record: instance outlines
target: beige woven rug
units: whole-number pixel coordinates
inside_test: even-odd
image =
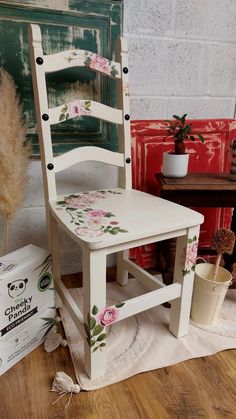
[[[169,366],[188,359],[214,354],[225,349],[236,348],[236,290],[229,290],[216,325],[205,327],[197,327],[191,322],[188,335],[179,339],[175,338],[168,330],[169,310],[162,305],[114,324],[108,327],[107,350],[107,366],[105,375],[93,381],[89,380],[83,368],[83,342],[65,308],[60,311],[77,379],[82,389],[91,390],[115,383],[142,372]],[[148,291],[136,279],[131,279],[128,286],[122,287],[115,283],[108,283],[108,306]],[[81,289],[70,289],[71,293],[76,302],[82,307]]]

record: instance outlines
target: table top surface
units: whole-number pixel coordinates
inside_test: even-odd
[[[160,185],[161,189],[168,190],[183,190],[218,191],[236,191],[236,182],[229,179],[229,173],[188,173],[186,177],[180,178],[170,178],[164,177],[162,173],[156,173],[156,178]]]

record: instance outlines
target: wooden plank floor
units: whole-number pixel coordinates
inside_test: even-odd
[[[228,350],[215,355],[191,360],[165,368],[138,375],[119,383],[91,392],[82,392],[72,397],[71,402],[66,411],[64,407],[68,399],[67,394],[53,406],[52,402],[57,398],[57,393],[50,393],[51,384],[56,371],[64,371],[75,380],[72,363],[70,359],[68,348],[60,348],[51,354],[47,354],[42,347],[39,347],[0,378],[0,419],[49,419],[53,418],[62,419],[134,419],[197,418],[236,418],[236,350]],[[75,284],[69,279],[67,283]]]

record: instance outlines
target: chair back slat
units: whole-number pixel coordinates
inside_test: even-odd
[[[66,103],[57,107],[51,108],[49,110],[49,121],[51,125],[59,123],[81,115],[86,116],[95,117],[100,119],[106,121],[118,124],[123,124],[123,115],[122,111],[91,100],[76,100],[69,103]]]
[[[37,123],[44,183],[45,197],[46,203],[50,200],[55,200],[57,195],[56,190],[56,183],[55,174],[77,163],[86,160],[99,161],[108,164],[114,165],[119,167],[120,179],[120,186],[127,189],[131,189],[130,122],[130,117],[128,83],[128,73],[127,46],[126,41],[122,38],[118,38],[116,46],[116,61],[110,61],[92,52],[80,50],[75,51],[71,50],[51,55],[43,55],[40,26],[31,23],[29,30],[30,51],[34,93]],[[91,100],[77,100],[63,104],[54,108],[49,108],[48,103],[46,83],[46,73],[56,71],[73,66],[82,67],[87,67],[93,70],[115,79],[117,90],[117,109],[105,105]],[[113,152],[104,150],[99,147],[80,147],[57,157],[53,156],[51,133],[51,125],[66,121],[69,119],[80,115],[85,115],[94,117],[117,124],[119,141],[119,152]]]
[[[79,162],[86,161],[97,161],[101,162],[115,166],[122,167],[124,166],[124,155],[120,153],[115,152],[97,147],[90,146],[86,146],[81,148],[77,148],[69,151],[60,156],[56,156],[53,161],[55,174],[62,171],[71,166]]]
[[[86,67],[92,70],[107,76],[114,78],[121,78],[121,67],[119,62],[110,61],[99,54],[84,50],[77,49],[79,50],[70,50],[61,52],[54,54],[44,56],[44,68],[46,73],[56,72],[65,69],[75,67]]]

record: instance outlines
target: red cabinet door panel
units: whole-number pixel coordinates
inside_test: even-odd
[[[157,183],[155,179],[155,173],[160,172],[162,168],[162,156],[164,151],[168,151],[173,149],[173,140],[170,138],[163,140],[166,135],[168,122],[163,121],[132,121],[131,125],[132,147],[132,162],[133,184],[134,188],[140,190],[156,195],[158,195]],[[187,122],[192,123],[193,133],[199,133],[203,135],[205,140],[204,145],[199,141],[186,141],[186,149],[190,153],[189,168],[189,172],[229,172],[230,166],[229,145],[236,133],[236,124],[234,120],[192,120]],[[198,208],[197,210],[205,215],[205,221],[201,228],[200,241],[200,246],[205,247],[210,247],[212,234],[217,229],[223,226],[229,228],[231,220],[232,209]],[[156,254],[156,245],[152,245],[134,249],[131,254],[138,264],[144,267],[148,267],[155,266]]]

